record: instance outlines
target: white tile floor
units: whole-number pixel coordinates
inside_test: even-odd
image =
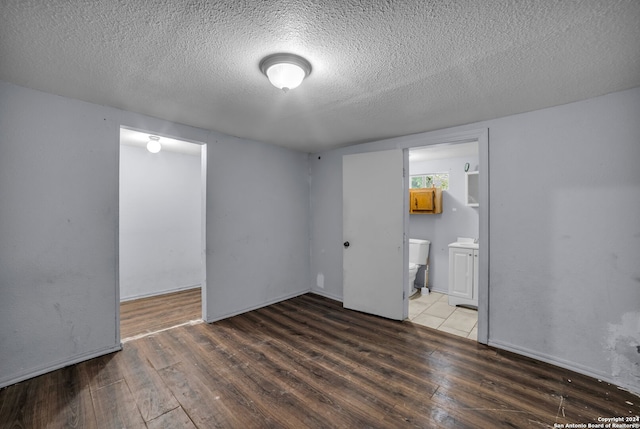
[[[477,341],[477,311],[471,309],[453,306],[448,305],[448,295],[436,292],[432,292],[426,295],[422,295],[418,294],[409,300],[409,321],[438,330],[443,331]]]

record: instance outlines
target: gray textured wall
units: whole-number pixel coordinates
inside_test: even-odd
[[[216,320],[304,293],[309,291],[309,172],[307,155],[267,144],[218,135],[207,147],[207,296],[208,307],[207,321]]]
[[[107,352],[119,348],[115,321],[118,202],[118,127],[110,109],[0,83],[0,385],[5,385],[27,374],[32,374],[79,359]]]

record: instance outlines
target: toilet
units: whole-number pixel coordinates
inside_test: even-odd
[[[426,265],[429,252],[430,240],[414,239],[409,239],[409,289],[412,295],[416,291],[414,284],[418,270],[422,265]]]

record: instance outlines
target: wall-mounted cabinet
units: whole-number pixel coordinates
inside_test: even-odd
[[[420,188],[418,189],[409,189],[409,210],[410,214],[435,214],[442,213],[442,188]]]
[[[466,205],[472,207],[479,207],[479,174],[478,170],[473,172],[467,172],[465,175],[465,191]]]

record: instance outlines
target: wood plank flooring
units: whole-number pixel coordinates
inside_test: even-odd
[[[201,297],[201,288],[196,288],[188,290],[123,302],[120,305],[120,320],[121,338],[124,339],[168,328],[186,322],[202,318]]]
[[[123,428],[486,428],[551,428],[555,423],[596,424],[597,418],[640,415],[639,398],[608,384],[534,360],[490,348],[470,340],[407,322],[396,322],[344,309],[339,302],[309,294],[215,323],[178,327],[125,343],[123,351],[74,365],[0,390],[0,428]]]

